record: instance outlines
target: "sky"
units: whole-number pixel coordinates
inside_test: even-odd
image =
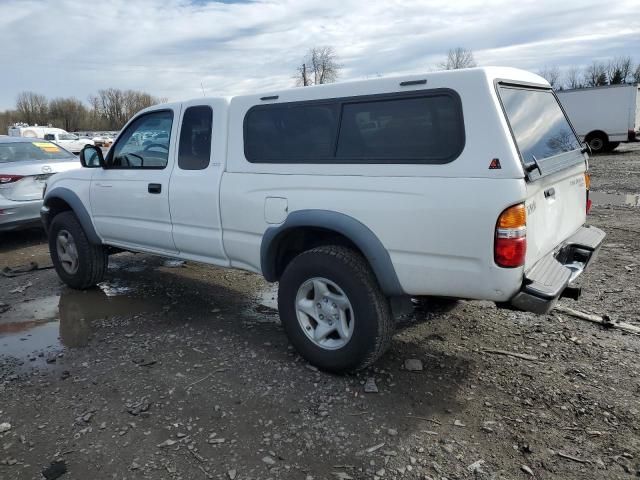
[[[457,0],[434,1],[426,0],[255,0],[251,1],[125,0],[103,0],[96,2],[61,0],[0,0],[0,110],[14,107],[17,93],[27,90],[38,92],[50,98],[74,96],[84,101],[97,90],[110,87],[141,90],[174,101],[203,96],[225,96],[294,86],[293,76],[306,51],[313,46],[333,45],[343,67],[340,80],[431,71],[445,58],[447,50],[459,46],[473,50],[478,65],[512,66],[537,71],[546,66],[579,66],[625,54],[640,62],[640,13],[637,0],[600,1],[546,0]]]

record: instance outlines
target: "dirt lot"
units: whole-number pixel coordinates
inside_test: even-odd
[[[62,479],[277,479],[611,479],[640,477],[640,338],[554,312],[544,316],[500,310],[488,302],[460,302],[456,305],[424,304],[402,322],[389,352],[371,369],[352,376],[332,376],[311,368],[290,348],[276,317],[273,290],[255,275],[188,264],[182,265],[145,255],[122,254],[112,257],[106,282],[98,289],[82,293],[65,288],[49,268],[0,281],[0,388],[0,479],[36,479],[56,459],[69,469]],[[589,221],[609,233],[596,266],[583,276],[584,294],[580,301],[562,300],[563,305],[639,324],[640,210],[626,204],[628,196],[602,196]],[[621,147],[617,153],[592,159],[593,189],[614,194],[637,193],[640,168],[640,148]],[[50,262],[42,233],[33,230],[0,237],[0,267]],[[406,359],[421,359],[423,371],[405,370]],[[496,355],[487,348],[523,354],[524,358]],[[364,393],[367,379],[376,383],[378,393]]]

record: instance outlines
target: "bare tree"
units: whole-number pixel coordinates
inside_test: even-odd
[[[475,67],[477,65],[472,51],[458,46],[457,48],[448,50],[447,60],[439,64],[439,67],[444,70],[451,70]]]
[[[640,84],[640,63],[636,68],[632,75],[632,82],[638,84]]]
[[[17,122],[22,122],[45,125],[50,122],[56,126],[69,131],[86,130],[111,130],[120,129],[127,121],[139,111],[153,105],[166,102],[165,98],[156,97],[144,92],[132,90],[123,90],[108,88],[88,97],[89,108],[82,102],[75,97],[53,99],[49,103],[45,96],[31,92],[21,92],[16,99],[16,111],[0,112],[0,131],[6,131],[7,127]]]
[[[16,101],[16,109],[20,118],[20,120],[29,124],[46,124],[48,120],[48,102],[45,96],[31,91],[26,91],[18,94]]]
[[[97,119],[102,119],[102,121],[108,129],[120,129],[126,122],[131,117],[140,110],[159,103],[163,103],[166,99],[155,97],[147,93],[133,90],[123,90],[112,88],[100,90],[96,96],[90,96],[89,101],[92,106],[92,115]]]
[[[580,69],[576,67],[570,67],[565,73],[565,78],[564,85],[568,88],[581,88],[583,85],[581,78]]]
[[[560,70],[558,66],[546,66],[539,71],[539,75],[546,79],[555,91],[556,90],[561,87],[560,78]]]
[[[328,46],[312,47],[307,53],[301,65],[297,68],[296,79],[297,86],[306,86],[332,83],[336,81],[343,66],[339,63],[337,55],[332,47]]]
[[[18,121],[19,117],[17,111],[8,110],[0,113],[0,135],[8,133],[8,128]]]
[[[584,76],[584,81],[586,85],[591,87],[598,86],[607,85],[607,77],[605,65],[600,62],[595,61],[585,69]]]
[[[608,62],[606,68],[607,77],[609,84],[619,84],[626,83],[632,72],[632,63],[631,58],[627,56],[628,57],[616,57]]]
[[[77,99],[72,97],[70,98],[59,98],[51,100],[49,107],[50,120],[52,122],[68,131],[74,131],[79,130],[81,126],[86,122],[87,110],[85,106]]]

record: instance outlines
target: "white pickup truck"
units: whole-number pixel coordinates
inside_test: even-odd
[[[46,189],[41,217],[48,232],[52,260],[61,279],[73,288],[89,288],[101,280],[113,249],[150,253],[256,272],[279,284],[278,303],[281,320],[292,344],[310,363],[329,371],[357,370],[374,362],[389,346],[397,314],[405,312],[412,296],[435,296],[491,300],[503,307],[546,313],[561,296],[577,297],[579,290],[573,283],[599,249],[605,235],[601,230],[584,225],[589,205],[587,157],[548,83],[537,75],[509,68],[483,68],[307,87],[224,99],[206,98],[151,107],[131,118],[104,159],[100,148],[86,147],[80,156],[84,169],[55,175]]]

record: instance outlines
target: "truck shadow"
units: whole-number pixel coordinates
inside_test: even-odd
[[[4,232],[0,232],[0,254],[12,253],[17,249],[43,244],[46,245],[47,241],[47,237],[42,227],[35,227],[33,228]]]
[[[107,404],[120,405],[122,396],[160,401],[161,392],[171,392],[171,405],[181,405],[182,414],[212,423],[205,428],[230,429],[241,440],[233,448],[240,458],[252,458],[263,445],[264,422],[270,421],[295,435],[308,431],[333,432],[330,436],[314,436],[314,450],[305,449],[302,436],[297,461],[313,472],[327,472],[327,460],[317,456],[316,451],[331,452],[331,463],[368,468],[372,455],[365,450],[379,444],[396,445],[420,435],[435,439],[452,425],[460,408],[459,390],[471,377],[474,365],[461,356],[444,352],[441,336],[432,337],[415,332],[394,340],[391,349],[374,365],[365,371],[346,375],[334,375],[321,372],[307,364],[289,345],[275,311],[268,304],[273,295],[263,293],[267,285],[256,275],[193,265],[167,267],[163,259],[142,255],[122,254],[114,257],[105,282],[99,288],[80,292],[63,287],[53,317],[59,321],[59,338],[66,362],[85,365],[85,374],[98,377],[91,392]],[[157,438],[134,440],[125,456],[142,454],[145,441],[154,445],[166,438],[159,427]],[[408,371],[402,366],[407,358],[420,359],[424,368],[420,371]],[[211,457],[219,455],[218,447],[205,443],[200,454]],[[364,383],[372,378],[379,392],[364,393]],[[230,413],[228,417],[216,417],[217,408]]]

